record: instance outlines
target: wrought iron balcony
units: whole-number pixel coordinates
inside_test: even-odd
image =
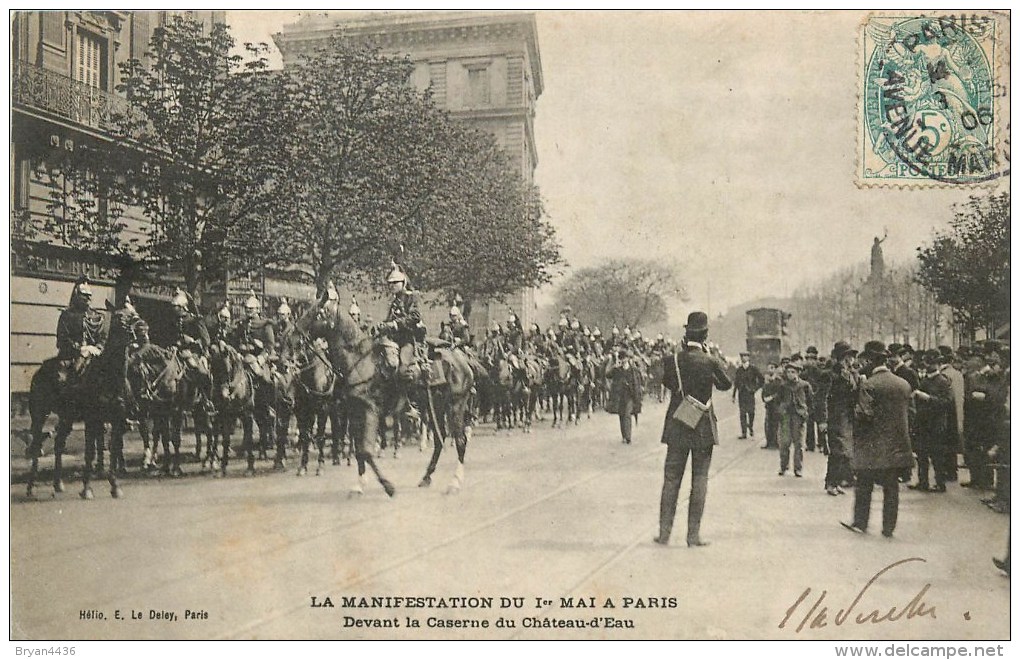
[[[124,98],[75,80],[67,76],[45,69],[24,61],[14,61],[12,91],[12,104],[35,108],[86,126],[107,130],[113,130],[118,116],[122,117],[133,111],[129,102]]]

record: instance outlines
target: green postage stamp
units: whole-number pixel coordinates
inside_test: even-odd
[[[994,13],[942,13],[923,15],[869,15],[862,28],[859,70],[857,185],[863,186],[931,186],[980,184],[1009,174],[1008,99],[1008,71],[1009,17]]]

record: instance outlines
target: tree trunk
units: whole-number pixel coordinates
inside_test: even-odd
[[[461,311],[463,316],[466,321],[470,321],[470,317],[473,306],[473,299],[469,298],[464,300],[463,307]]]

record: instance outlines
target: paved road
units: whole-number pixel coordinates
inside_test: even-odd
[[[540,423],[533,434],[494,432],[491,426],[479,427],[469,448],[466,486],[458,496],[442,494],[453,469],[453,454],[444,456],[433,488],[416,488],[427,458],[415,449],[379,462],[399,491],[391,500],[375,482],[360,499],[347,497],[356,477],[353,467],[331,467],[320,477],[265,471],[255,478],[210,479],[191,464],[186,479],[128,479],[125,499],[113,500],[99,487],[93,502],[79,500],[76,486],[56,498],[45,485],[37,501],[24,501],[22,443],[12,441],[11,534],[12,638],[439,639],[473,638],[670,639],[1005,639],[1009,637],[1009,581],[995,571],[989,559],[1004,552],[1009,520],[979,504],[980,495],[953,486],[945,496],[903,491],[897,538],[851,535],[837,524],[849,516],[852,494],[834,499],[823,492],[824,456],[807,453],[804,479],[776,477],[778,454],[737,438],[735,410],[724,400],[719,405],[723,440],[714,457],[703,534],[713,545],[699,549],[653,545],[664,448],[658,442],[663,406],[649,405],[630,447],[620,444],[615,418],[602,413],[562,431]],[[354,607],[345,597],[447,597],[445,604],[410,601],[395,607]],[[904,559],[877,578],[838,626],[836,618],[880,570]],[[523,607],[501,607],[501,598],[523,598]],[[676,538],[683,541],[685,506],[678,515]],[[365,628],[355,624],[387,624],[395,619],[400,628]],[[470,597],[481,599],[474,607],[451,607]],[[545,628],[540,625],[591,625],[598,627]],[[514,621],[515,628],[497,626],[501,619]],[[105,618],[82,619],[82,610]],[[177,620],[151,617],[170,612]]]

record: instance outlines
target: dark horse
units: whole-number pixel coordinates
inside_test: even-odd
[[[309,449],[314,433],[317,452],[317,462],[316,475],[321,475],[325,462],[325,423],[333,408],[337,378],[326,352],[327,347],[322,339],[318,339],[303,352],[297,354],[297,361],[293,368],[296,372],[294,380],[294,411],[298,425],[300,453],[300,465],[297,473],[299,477],[306,474],[309,457]],[[320,433],[315,433],[317,425]],[[335,436],[339,432],[333,429]]]
[[[424,397],[427,410],[426,418],[435,438],[433,453],[419,486],[426,487],[431,484],[431,478],[437,466],[448,431],[452,435],[457,450],[458,462],[453,477],[447,488],[446,493],[458,493],[464,483],[464,463],[467,444],[471,433],[468,417],[469,406],[474,380],[474,374],[467,356],[460,351],[441,348],[435,350],[429,373],[429,381],[424,388]]]
[[[93,357],[75,382],[71,374],[73,367],[65,361],[54,358],[44,361],[31,380],[29,406],[31,420],[31,440],[26,452],[31,461],[31,469],[27,489],[28,496],[33,495],[43,443],[47,436],[42,429],[51,412],[58,416],[54,440],[54,463],[53,486],[55,492],[63,492],[62,461],[67,438],[75,421],[83,421],[85,425],[85,466],[83,476],[83,489],[80,494],[83,499],[93,499],[94,495],[90,484],[95,461],[95,472],[104,473],[103,462],[105,423],[111,422],[110,469],[106,476],[111,486],[111,495],[116,498],[123,494],[115,473],[124,467],[123,445],[127,416],[124,392],[124,375],[126,352],[133,337],[132,326],[140,319],[133,306],[128,303],[110,315],[108,321],[109,334],[105,349],[99,356]]]
[[[326,300],[323,304],[310,310],[297,320],[297,327],[311,337],[326,339],[331,364],[342,376],[337,385],[340,405],[344,408],[349,434],[353,442],[359,477],[357,485],[352,489],[351,494],[363,494],[366,480],[366,466],[370,467],[387,494],[392,497],[395,492],[394,486],[381,473],[368,446],[376,440],[379,424],[379,403],[383,386],[383,374],[377,367],[373,341],[360,328],[336,300]]]
[[[252,424],[255,416],[256,398],[256,377],[246,365],[243,356],[235,349],[224,341],[220,340],[212,343],[209,352],[209,361],[212,378],[212,402],[215,413],[214,431],[221,440],[220,476],[226,476],[228,467],[231,439],[237,420],[241,419],[244,436],[243,447],[246,453],[247,463],[246,476],[254,476],[255,450]]]

